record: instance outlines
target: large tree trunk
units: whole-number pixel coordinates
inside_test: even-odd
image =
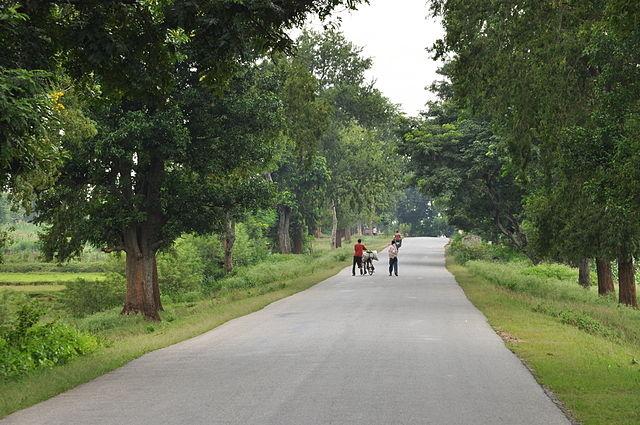
[[[277,232],[278,240],[278,249],[280,253],[286,254],[291,253],[290,228],[290,215],[291,211],[289,207],[282,205],[278,205],[277,209],[279,217],[278,224]]]
[[[338,246],[338,234],[337,223],[338,225],[336,206],[334,201],[331,208],[332,212],[332,220],[331,241],[331,247],[333,248],[337,248]]]
[[[630,306],[636,307],[638,306],[637,301],[635,280],[633,259],[631,258],[620,257],[618,260],[619,293],[619,303]]]
[[[147,318],[153,320],[160,320],[159,311],[162,309],[158,284],[156,253],[145,240],[144,235],[140,235],[141,232],[137,229],[128,229],[125,240],[126,264],[125,271],[127,283],[127,287],[125,303],[121,314],[136,314],[141,313]]]
[[[292,253],[297,254],[302,254],[304,249],[305,229],[305,225],[299,218],[295,218],[292,223]]]
[[[351,242],[351,229],[350,227],[346,227],[344,230],[344,238],[345,242]]]
[[[579,263],[579,271],[578,282],[582,287],[586,288],[590,288],[590,279],[589,258],[582,258]]]
[[[596,261],[597,276],[598,282],[598,291],[599,295],[615,294],[615,289],[612,274],[610,261],[602,258],[597,258]]]
[[[338,248],[342,247],[342,242],[344,234],[344,230],[342,229],[338,229],[336,233],[336,248]]]
[[[227,212],[225,220],[225,229],[223,237],[224,263],[224,269],[226,273],[231,273],[233,270],[233,248],[235,241],[236,236],[235,233],[235,221],[231,217],[230,213]]]

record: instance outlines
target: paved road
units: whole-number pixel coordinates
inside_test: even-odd
[[[263,310],[228,323],[196,338],[149,354],[111,373],[52,399],[8,417],[1,424],[91,425],[96,424],[271,424],[275,425],[330,424],[475,424],[570,424],[522,365],[487,324],[484,317],[471,305],[444,266],[443,253],[444,238],[405,239],[400,252],[399,277],[389,277],[384,268],[386,262],[383,257],[378,264],[379,273],[372,277],[352,277],[349,269],[309,290],[272,304]]]

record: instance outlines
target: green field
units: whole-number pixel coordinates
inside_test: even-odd
[[[640,311],[617,306],[615,299],[600,298],[592,292],[579,287],[576,281],[569,278],[559,279],[557,274],[549,272],[549,265],[533,266],[522,263],[505,263],[482,261],[472,261],[463,266],[448,258],[448,267],[462,287],[470,300],[485,314],[493,328],[504,338],[506,343],[531,369],[539,382],[552,390],[577,420],[586,425],[627,425],[640,424],[640,412],[638,398],[640,391]]]
[[[57,292],[62,290],[67,287],[64,285],[54,285],[48,284],[28,285],[0,285],[0,291],[6,290],[29,294],[38,294],[43,293]]]
[[[90,281],[95,281],[105,279],[105,274],[96,272],[84,273],[58,272],[32,272],[24,273],[0,272],[0,285],[45,285],[55,283],[61,283],[73,281],[78,279],[82,279]]]

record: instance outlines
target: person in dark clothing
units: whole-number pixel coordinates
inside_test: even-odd
[[[357,244],[354,245],[354,253],[353,260],[352,275],[355,276],[356,274],[355,272],[356,264],[360,270],[360,274],[363,275],[362,264],[362,260],[363,254],[367,249],[363,243],[362,245],[362,240],[358,238]]]

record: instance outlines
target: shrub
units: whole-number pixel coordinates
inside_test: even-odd
[[[71,326],[57,322],[42,324],[38,324],[42,311],[35,302],[25,302],[18,307],[11,321],[3,326],[0,330],[0,378],[14,378],[35,369],[62,364],[75,357],[89,353],[95,350],[99,346],[96,338],[87,333],[81,332]]]
[[[494,260],[506,262],[518,259],[523,259],[523,256],[507,246],[500,244],[493,244],[482,241],[478,236],[472,235],[465,235],[455,234],[452,238],[448,248],[448,253],[454,257],[458,263],[463,264],[475,260]]]
[[[234,246],[233,258],[235,265],[240,266],[254,264],[265,259],[269,256],[269,247],[267,239],[264,237],[251,237],[247,229],[247,226],[240,222],[236,227],[236,240]]]
[[[13,315],[15,311],[15,307],[27,301],[28,300],[25,294],[15,292],[11,291],[4,290],[0,292],[0,334],[3,328],[9,324]]]
[[[65,308],[74,316],[79,317],[108,309],[123,303],[126,289],[125,279],[122,275],[115,273],[108,273],[106,279],[102,281],[88,281],[81,279],[68,283],[66,289],[61,292],[60,301]]]
[[[166,293],[170,295],[196,291],[200,290],[204,277],[205,264],[200,254],[196,241],[196,237],[192,235],[184,235],[177,240],[170,251],[163,253],[158,256],[158,266],[159,282],[161,293]]]

